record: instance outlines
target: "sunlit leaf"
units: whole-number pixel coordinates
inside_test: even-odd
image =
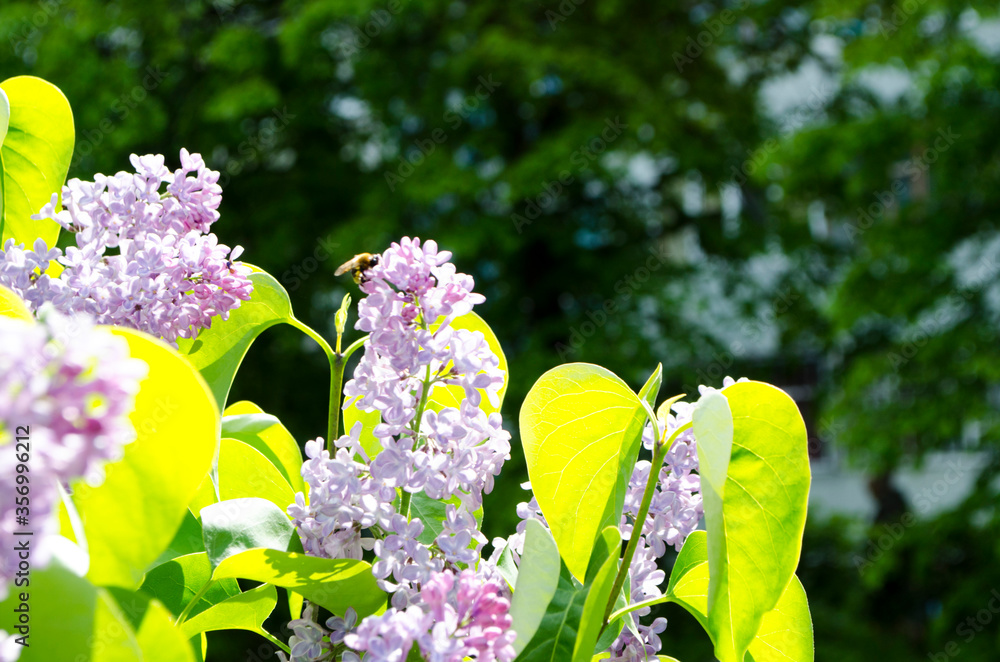
[[[275,465],[270,462],[262,453],[250,445],[238,440],[225,438],[221,440],[218,467],[219,496],[221,501],[250,497],[256,497],[268,500],[283,510],[294,501],[295,497],[290,485]]]
[[[59,193],[67,175],[75,142],[75,130],[72,112],[68,101],[61,91],[49,82],[30,76],[20,76],[4,80],[0,85],[9,105],[9,121],[0,151],[3,171],[0,186],[0,246],[8,239],[31,246],[36,238],[42,238],[49,247],[55,246],[61,227],[54,221],[48,219],[35,221],[30,218],[49,202],[53,193]]]
[[[187,507],[210,468],[216,453],[219,417],[205,382],[181,356],[163,342],[132,329],[112,328],[111,332],[127,340],[132,357],[144,360],[149,366],[149,375],[142,383],[131,418],[138,438],[125,447],[123,460],[106,465],[106,479],[99,487],[92,487],[80,480],[73,482],[73,499],[84,527],[91,557],[89,578],[97,584],[137,588],[146,570],[170,544],[186,516]]]
[[[363,561],[348,559],[328,559],[269,549],[252,549],[230,557],[219,564],[214,573],[216,580],[227,577],[249,579],[276,585],[299,593],[306,599],[325,608],[342,617],[348,607],[354,607],[360,618],[384,610],[387,596],[378,588],[369,564]]]
[[[13,292],[4,286],[0,286],[0,316],[30,321],[34,319],[27,305]]]
[[[142,652],[144,662],[151,662],[155,660],[161,660],[175,662],[194,662],[195,654],[188,638],[179,629],[175,627],[170,612],[156,600],[150,602],[136,636],[138,644]]]
[[[793,400],[780,389],[758,382],[739,382],[722,390],[732,413],[732,448],[724,483],[720,474],[727,442],[729,413],[721,405],[719,392],[709,391],[696,407],[694,423],[702,474],[702,488],[708,537],[707,548],[711,578],[708,595],[709,630],[713,635],[716,656],[723,662],[741,662],[766,613],[773,609],[793,576],[799,558],[806,515],[810,476],[805,425]]]
[[[281,472],[291,486],[294,492],[306,491],[301,474],[303,459],[298,443],[277,418],[267,415],[254,402],[240,401],[226,408],[222,423],[222,434],[249,444],[265,455]]]
[[[621,537],[615,527],[607,527],[597,538],[583,582],[577,581],[569,571],[564,561],[555,554],[554,541],[542,525],[534,520],[529,520],[534,539],[530,556],[523,556],[514,595],[515,602],[519,592],[526,596],[511,605],[512,618],[525,628],[525,634],[518,633],[519,662],[587,662],[592,656],[617,568]],[[536,559],[541,568],[534,571]],[[526,538],[525,554],[529,550]],[[555,572],[555,561],[560,567]]]
[[[520,430],[532,490],[549,525],[562,557],[575,577],[583,577],[597,533],[607,526],[617,525],[620,520],[626,486],[631,474],[645,419],[642,403],[621,379],[598,365],[575,363],[560,366],[544,374],[528,393],[520,412]]]
[[[806,595],[798,578],[793,576],[775,607],[764,615],[761,626],[750,645],[746,662],[812,662],[814,655],[812,625]],[[677,559],[671,574],[665,598],[682,606],[702,624],[714,642],[716,638],[709,629],[708,608],[709,573],[707,534],[702,531],[696,531],[689,537]]]
[[[186,637],[191,637],[201,632],[230,629],[242,629],[260,633],[264,632],[263,623],[275,608],[277,601],[277,591],[273,585],[265,584],[227,599],[184,621],[179,628]]]
[[[487,323],[477,313],[471,312],[453,320],[449,325],[454,329],[462,329],[482,333],[490,348],[499,360],[499,368],[504,374],[504,382],[498,393],[498,403],[495,407],[483,393],[480,408],[487,413],[499,412],[507,389],[509,370],[506,358],[498,339]],[[434,387],[428,400],[428,407],[436,411],[446,407],[458,408],[465,397],[464,389],[456,385],[447,385],[441,384]],[[440,324],[433,324],[430,329],[436,330]]]

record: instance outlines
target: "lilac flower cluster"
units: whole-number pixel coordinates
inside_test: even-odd
[[[473,570],[465,570],[456,577],[449,569],[434,575],[424,584],[420,592],[423,608],[413,605],[404,610],[391,609],[381,616],[367,618],[356,631],[346,635],[344,642],[354,650],[363,651],[371,662],[403,662],[414,644],[418,645],[423,659],[435,662],[460,662],[471,659],[481,662],[508,662],[515,657],[513,645],[515,634],[511,629],[510,601],[502,595],[501,585],[496,582],[482,579]]]
[[[392,245],[366,273],[360,289],[367,295],[359,304],[356,328],[369,333],[363,356],[345,390],[347,401],[365,412],[379,412],[380,421],[373,431],[383,448],[370,458],[359,442],[361,424],[334,442],[336,450],[331,454],[319,439],[307,443],[302,475],[309,487],[309,499],[300,493],[289,509],[307,554],[333,558],[360,558],[369,549],[376,556],[372,568],[381,588],[392,594],[392,608],[381,617],[370,617],[343,640],[350,647],[367,652],[366,660],[398,659],[381,633],[403,638],[438,656],[427,659],[448,660],[476,654],[480,660],[507,659],[513,637],[507,620],[498,617],[485,626],[475,605],[491,605],[489,613],[509,607],[492,575],[461,569],[476,567],[484,540],[474,515],[510,452],[509,434],[503,429],[501,415],[482,411],[483,395],[496,407],[505,376],[483,334],[450,326],[453,319],[470,312],[484,297],[472,292],[473,278],[457,272],[447,251],[438,251],[436,243],[406,238]],[[418,493],[435,500],[449,500],[441,531],[431,541],[424,535],[425,523],[409,514],[410,495]],[[301,639],[322,645],[305,647],[296,662],[319,659],[313,653],[326,654],[322,627],[300,623]],[[431,401],[434,388],[450,387],[461,396],[457,407],[442,407]],[[449,615],[449,626],[432,614]],[[456,585],[453,572],[461,572]]]
[[[103,479],[103,463],[121,458],[123,446],[135,439],[135,432],[128,419],[138,388],[148,369],[144,362],[130,358],[126,341],[94,327],[88,319],[65,317],[47,306],[40,309],[40,324],[0,317],[0,445],[11,450],[0,455],[0,490],[6,495],[17,495],[18,464],[30,467],[30,518],[37,535],[51,533],[55,525],[51,515],[59,499],[58,484],[80,476],[94,485]],[[4,497],[0,511],[0,593],[5,593],[7,584],[18,568],[15,537],[17,508],[13,496]],[[14,445],[18,436],[29,437],[23,454]],[[36,567],[46,559],[33,555]]]
[[[132,327],[175,343],[178,338],[192,338],[217,315],[227,320],[230,311],[249,298],[252,287],[247,266],[232,262],[243,250],[222,245],[208,229],[218,219],[221,196],[218,172],[208,169],[200,155],[180,151],[181,168],[172,172],[165,167],[163,155],[131,156],[134,173],[120,172],[113,176],[96,175],[92,183],[73,178],[62,188],[64,210],[56,212],[57,194],[33,219],[51,218],[75,236],[76,245],[62,251],[37,240],[30,249],[9,239],[0,251],[0,283],[14,290],[34,311],[47,301],[64,313],[85,313],[95,316],[99,323]],[[64,267],[58,278],[46,273],[53,261]]]

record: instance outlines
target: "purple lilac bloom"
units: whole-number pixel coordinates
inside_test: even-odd
[[[178,338],[192,338],[218,315],[227,320],[229,312],[251,296],[250,268],[234,260],[243,252],[239,246],[232,250],[208,230],[219,217],[221,194],[218,172],[208,169],[200,155],[180,151],[181,168],[172,172],[165,167],[163,155],[131,156],[134,173],[120,172],[113,176],[97,175],[92,183],[73,178],[62,189],[63,210],[57,212],[58,194],[32,219],[52,219],[74,235],[76,245],[65,250],[49,249],[38,239],[30,249],[9,239],[0,251],[0,283],[14,290],[34,311],[47,302],[63,313],[86,313],[95,317],[99,323],[132,327],[175,343]],[[53,261],[64,268],[57,278],[45,272]]]
[[[374,431],[383,449],[370,461],[357,442],[358,429],[334,442],[339,450],[331,457],[318,440],[307,445],[308,459],[302,471],[310,490],[308,502],[302,493],[289,508],[308,554],[331,557],[359,558],[369,541],[376,557],[373,570],[383,589],[393,593],[393,606],[399,610],[419,601],[419,587],[447,565],[454,568],[475,565],[484,539],[473,516],[510,453],[509,434],[503,429],[501,415],[482,411],[483,394],[495,407],[504,378],[497,359],[482,333],[452,328],[452,319],[470,312],[484,297],[472,292],[473,278],[456,272],[448,251],[439,251],[435,242],[404,238],[380,255],[377,264],[366,272],[356,329],[369,332],[365,352],[345,390],[346,399],[365,411],[381,414]],[[457,497],[457,504],[449,505],[443,530],[430,545],[418,541],[424,524],[394,510],[399,505],[398,492],[423,494],[438,501]],[[443,386],[458,386],[461,399],[456,407],[429,407],[426,395]],[[379,535],[363,539],[362,531],[374,527]]]
[[[472,570],[465,570],[457,576],[449,569],[431,576],[420,591],[422,608],[414,605],[402,610],[392,608],[381,616],[366,618],[355,632],[346,635],[344,642],[353,649],[366,653],[364,660],[372,662],[393,662],[405,660],[414,643],[419,647],[422,657],[430,662],[461,662],[469,658],[480,662],[508,662],[514,658],[513,644],[516,634],[511,628],[510,604],[500,583],[482,579]]]
[[[308,500],[301,492],[288,508],[308,554],[332,558],[361,558],[366,550],[374,552],[373,572],[381,588],[392,594],[391,609],[381,616],[369,616],[353,631],[339,623],[325,641],[340,641],[366,654],[365,660],[404,660],[415,641],[431,660],[460,660],[472,654],[481,660],[511,659],[513,635],[509,630],[508,603],[490,566],[482,563],[483,573],[461,569],[476,567],[485,540],[473,515],[510,453],[509,434],[503,429],[501,415],[482,410],[484,396],[496,408],[504,378],[497,359],[482,333],[453,328],[450,323],[484,300],[472,291],[473,280],[449,263],[450,252],[438,251],[436,243],[405,238],[381,254],[376,265],[366,271],[356,328],[369,333],[364,355],[345,388],[346,400],[366,412],[378,412],[381,420],[374,430],[383,448],[371,459],[359,443],[360,424],[335,442],[336,452],[330,455],[320,438],[308,443],[302,473],[309,488]],[[425,522],[399,511],[403,494],[421,493],[435,500],[449,500],[441,530],[432,542],[421,542]],[[298,640],[302,655],[291,659],[302,662],[323,651],[316,648],[316,630],[302,624]],[[457,407],[427,406],[430,393],[445,386],[458,387]],[[437,622],[428,614],[433,610],[455,616],[448,624]]]
[[[95,485],[103,480],[103,464],[121,458],[124,445],[135,439],[135,431],[128,418],[140,383],[149,370],[144,362],[131,358],[126,341],[96,327],[88,319],[65,317],[47,305],[39,311],[40,324],[0,317],[0,446],[13,445],[27,427],[30,443],[28,465],[31,477],[31,521],[41,538],[55,530],[54,518],[50,517],[59,499],[58,484],[80,477]],[[13,498],[4,499],[0,515],[0,593],[5,593],[7,584],[17,568],[18,560],[15,551],[16,510]],[[19,459],[14,451],[0,454],[0,490],[9,495],[16,494]],[[45,552],[33,558],[35,564],[45,564]]]

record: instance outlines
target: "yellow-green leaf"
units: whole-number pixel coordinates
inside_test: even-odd
[[[608,526],[616,526],[620,520],[625,488],[633,470],[627,459],[635,457],[646,417],[642,402],[619,377],[601,367],[582,363],[561,365],[544,374],[528,393],[520,412],[520,430],[532,490],[549,525],[562,557],[575,578],[583,579],[598,532]]]
[[[0,316],[30,321],[34,319],[26,304],[12,291],[4,286],[0,286]]]
[[[270,501],[283,511],[294,501],[295,497],[290,485],[275,466],[259,451],[250,445],[235,439],[223,438],[221,442],[218,465],[218,474],[219,496],[222,501],[247,497],[258,497]]]
[[[89,577],[95,584],[137,588],[148,568],[169,545],[185,516],[188,506],[211,466],[217,450],[219,417],[210,393],[204,381],[183,357],[160,340],[131,329],[113,328],[111,332],[127,340],[133,358],[144,360],[149,366],[149,375],[142,383],[131,418],[138,438],[125,447],[124,458],[106,466],[106,480],[100,486],[92,487],[80,480],[73,483],[73,499],[84,527],[91,557]]]
[[[75,139],[73,116],[68,100],[57,87],[39,78],[19,75],[0,84],[9,104],[9,122],[0,152],[2,163],[0,219],[0,246],[9,238],[29,246],[38,238],[42,238],[50,248],[55,245],[61,227],[56,222],[48,219],[36,221],[30,218],[49,202],[53,193],[59,193],[66,177],[72,156]]]

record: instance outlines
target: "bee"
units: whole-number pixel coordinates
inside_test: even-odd
[[[341,265],[336,271],[335,275],[341,275],[349,271],[357,284],[362,284],[368,281],[366,271],[379,263],[379,256],[368,253],[362,253],[356,255],[350,260]]]

